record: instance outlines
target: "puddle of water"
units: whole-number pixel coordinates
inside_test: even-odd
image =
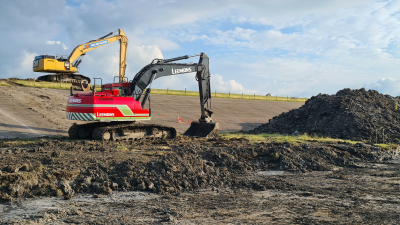
[[[132,200],[139,201],[145,201],[149,199],[153,199],[159,197],[158,195],[154,194],[149,195],[149,193],[145,192],[115,192],[109,195],[105,195],[100,198],[94,198],[92,194],[86,194],[78,195],[67,201],[61,198],[53,197],[46,197],[35,199],[17,199],[13,202],[8,204],[0,204],[0,218],[3,220],[13,221],[21,219],[30,217],[36,215],[42,211],[53,210],[67,209],[69,205],[77,203],[95,204],[108,203],[113,203],[124,202]]]
[[[284,171],[283,171],[260,171],[256,173],[259,175],[266,176],[270,176],[283,175],[288,173]]]

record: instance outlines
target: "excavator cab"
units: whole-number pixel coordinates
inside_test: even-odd
[[[112,83],[110,84],[106,84],[102,87],[102,91],[105,92],[112,94],[114,96],[126,96],[128,95],[129,87],[128,83]]]

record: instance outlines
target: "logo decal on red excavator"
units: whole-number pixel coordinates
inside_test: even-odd
[[[68,102],[71,103],[81,103],[81,100],[83,99],[79,99],[69,98]]]
[[[114,117],[115,114],[113,113],[102,113],[96,112],[96,116],[99,117]]]

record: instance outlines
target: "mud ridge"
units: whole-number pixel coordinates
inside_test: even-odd
[[[70,199],[77,193],[109,194],[115,191],[146,191],[163,194],[174,194],[182,192],[188,192],[206,188],[247,188],[257,190],[273,189],[277,188],[282,189],[291,187],[283,180],[271,180],[262,183],[248,178],[260,171],[287,171],[295,173],[300,173],[312,171],[326,171],[344,167],[355,167],[358,162],[380,162],[391,157],[391,155],[377,147],[365,144],[351,144],[343,142],[321,143],[314,142],[300,143],[251,143],[245,139],[217,139],[201,140],[183,137],[179,137],[174,140],[144,140],[136,142],[69,141],[68,139],[50,140],[26,144],[9,142],[0,144],[0,167],[1,171],[0,190],[2,201],[11,201],[16,197],[53,196],[62,196],[66,199]]]

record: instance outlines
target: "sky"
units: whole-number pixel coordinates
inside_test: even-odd
[[[400,96],[400,0],[278,0],[205,0],[201,1],[177,0],[155,0],[151,1],[137,0],[47,0],[35,1],[27,0],[3,1],[0,10],[1,47],[0,56],[0,78],[16,77],[21,78],[33,78],[44,74],[32,72],[33,58],[38,55],[69,55],[76,46],[98,38],[121,28],[129,38],[126,76],[131,80],[139,70],[156,58],[170,58],[204,52],[210,57],[211,91],[264,95],[268,93],[280,96],[309,97],[319,94],[333,94],[344,88],[358,89],[363,87],[394,96]],[[112,82],[114,76],[118,76],[119,54],[119,44],[114,42],[87,53],[80,65],[80,73],[91,78],[100,77],[106,83]],[[184,90],[198,90],[194,73],[160,78],[153,83],[153,88]],[[199,58],[192,58],[182,62],[197,62]]]

